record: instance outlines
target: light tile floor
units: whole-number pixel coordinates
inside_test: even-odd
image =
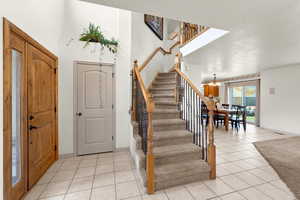
[[[215,141],[217,148],[217,179],[193,183],[172,188],[158,192],[154,195],[147,195],[137,178],[136,173],[131,160],[129,152],[121,152],[109,153],[62,159],[55,163],[32,189],[25,198],[25,200],[117,200],[125,199],[128,200],[207,200],[205,199],[217,200],[296,200],[294,196],[280,179],[276,173],[256,150],[252,142],[279,138],[288,137],[266,130],[252,126],[248,126],[247,131],[244,133],[241,129],[239,133],[232,131],[227,132],[217,129],[215,135]]]

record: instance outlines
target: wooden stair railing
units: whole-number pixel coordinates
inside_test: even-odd
[[[131,119],[138,122],[139,128],[139,134],[142,138],[142,148],[146,156],[146,164],[147,188],[147,192],[150,194],[154,193],[155,186],[154,185],[154,168],[153,145],[153,127],[152,123],[154,108],[154,103],[151,95],[145,86],[143,81],[139,70],[137,61],[134,61],[134,67],[132,71],[132,100],[131,115]]]
[[[210,28],[205,26],[194,24],[193,24],[182,22],[181,24],[180,31],[181,29],[180,40],[181,46],[183,46],[205,32]]]
[[[138,69],[139,69],[139,72],[141,72],[150,62],[158,52],[160,52],[164,55],[168,55],[172,54],[172,50],[181,43],[179,42],[181,41],[177,41],[168,49],[170,50],[166,50],[161,47],[156,48],[144,62]]]
[[[177,36],[181,37],[181,41],[177,41],[167,50],[160,47],[154,50],[141,66],[139,66],[137,61],[134,61],[134,66],[132,72],[132,94],[131,117],[132,120],[138,122],[139,128],[139,133],[142,138],[142,148],[146,156],[146,163],[145,167],[146,169],[147,187],[147,191],[149,194],[153,194],[155,190],[154,169],[153,142],[153,124],[152,124],[155,105],[152,97],[145,85],[141,75],[141,71],[146,67],[158,52],[161,52],[163,55],[172,54],[172,50],[178,45],[182,44],[182,33],[176,35],[173,39]],[[182,72],[180,68],[181,58],[181,54],[177,54],[176,59],[176,64],[174,70],[178,74],[181,79],[186,81],[186,82],[194,93],[205,103],[209,111],[208,113],[209,117],[208,127],[204,129],[208,130],[208,139],[206,136],[205,140],[208,142],[207,146],[201,146],[207,151],[202,154],[206,155],[205,161],[207,161],[211,169],[210,176],[211,180],[216,178],[216,148],[214,142],[214,130],[213,117],[215,108],[215,104],[212,99],[208,99],[200,92],[186,75]],[[181,93],[176,90],[176,99],[180,99],[178,94]],[[186,40],[186,42],[190,40]]]
[[[183,119],[187,116],[187,126],[190,131],[194,133],[194,143],[197,145],[202,147],[203,152],[203,159],[207,161],[211,168],[210,175],[210,179],[216,179],[216,147],[214,143],[214,124],[213,120],[216,107],[215,103],[212,98],[208,98],[203,95],[192,82],[181,70],[181,55],[177,54],[176,65],[175,63],[174,71],[178,74],[177,78],[176,99],[178,104],[182,107],[188,107],[179,109],[184,113],[181,114]],[[199,101],[203,101],[206,106],[208,110],[208,125],[205,129],[203,125],[201,134],[199,119],[201,112],[199,106]],[[182,101],[183,91],[187,97]]]
[[[132,72],[132,98],[131,115],[131,119],[138,122],[139,126],[139,133],[142,138],[142,148],[146,156],[146,164],[147,188],[147,192],[150,194],[154,193],[155,188],[154,181],[154,167],[153,144],[153,127],[152,122],[154,109],[155,105],[152,97],[145,85],[140,72],[146,67],[158,52],[160,52],[164,55],[172,54],[173,49],[180,44],[180,41],[176,41],[167,51],[161,47],[159,47],[153,51],[140,67],[138,66],[138,62],[134,60],[134,66]],[[147,124],[147,129],[145,134],[144,128],[145,124]],[[143,97],[141,100],[139,93],[141,93]],[[144,106],[146,108],[140,108]],[[146,111],[146,117],[144,116]]]

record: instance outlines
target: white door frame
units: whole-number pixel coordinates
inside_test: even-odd
[[[78,135],[77,119],[78,119],[76,114],[77,112],[77,85],[78,69],[77,67],[79,64],[90,65],[108,66],[112,67],[113,76],[113,80],[112,87],[113,91],[112,102],[114,106],[112,116],[113,114],[112,125],[113,123],[112,134],[114,139],[113,144],[113,151],[117,150],[116,149],[116,99],[116,87],[115,68],[115,64],[113,63],[106,63],[100,62],[102,63],[97,62],[79,61],[74,61],[73,68],[73,149],[74,155],[78,156],[78,145],[77,141]]]
[[[258,127],[260,127],[260,99],[261,101],[260,94],[260,79],[252,79],[250,80],[244,80],[234,82],[230,82],[226,84],[225,91],[226,94],[225,103],[227,103],[229,104],[230,95],[229,94],[229,88],[236,87],[252,86],[256,86],[256,110],[255,114],[256,118],[256,122],[252,123],[253,122],[247,122],[248,124],[252,124]]]

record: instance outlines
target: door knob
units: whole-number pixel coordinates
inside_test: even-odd
[[[30,125],[29,128],[29,130],[37,129],[38,127]]]
[[[82,116],[82,114],[83,113],[79,112],[75,114],[78,116]]]

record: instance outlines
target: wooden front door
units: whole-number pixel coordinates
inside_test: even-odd
[[[57,101],[57,76],[55,69],[57,66],[57,57],[38,43],[16,26],[4,18],[3,22],[4,28],[4,55],[3,78],[3,151],[4,166],[3,164],[4,196],[5,200],[20,200],[38,180],[52,163],[58,158],[57,142],[57,113],[56,109]]]
[[[113,149],[113,85],[112,66],[99,66],[99,64],[90,64],[78,63],[77,68],[77,140],[77,146],[78,148],[77,153],[80,155],[104,152],[112,151]]]
[[[56,138],[55,136],[56,130],[56,61],[51,58],[33,46],[28,44],[28,121],[29,143],[29,189],[33,186],[55,160],[56,158]]]

